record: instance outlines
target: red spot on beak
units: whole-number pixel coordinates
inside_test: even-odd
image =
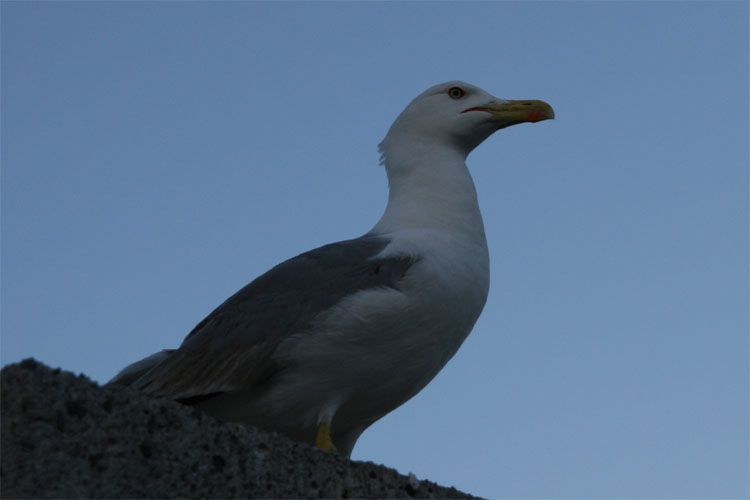
[[[540,112],[536,111],[532,111],[528,113],[528,121],[533,123],[541,121],[544,119],[544,115]]]

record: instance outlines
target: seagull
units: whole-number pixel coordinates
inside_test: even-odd
[[[541,100],[502,100],[473,85],[458,80],[435,85],[416,97],[395,120],[379,147],[389,186],[388,203],[380,220],[363,236],[322,246],[299,255],[276,266],[235,293],[195,326],[178,348],[163,350],[125,367],[108,384],[129,386],[152,397],[172,399],[195,407],[217,418],[278,432],[294,440],[349,457],[362,431],[422,390],[457,351],[481,314],[489,289],[489,254],[475,186],[465,161],[470,152],[496,131],[513,125],[555,118],[552,106]]]

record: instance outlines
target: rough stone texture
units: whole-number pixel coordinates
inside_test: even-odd
[[[404,498],[459,498],[470,496],[453,488],[447,488],[370,463],[354,462],[288,440],[282,436],[217,420],[198,411],[171,401],[152,399],[126,388],[101,388],[85,377],[45,366],[32,359],[6,367],[0,372],[2,398],[0,492],[1,498],[89,498],[96,497],[119,498],[228,498],[246,497],[281,498],[336,498],[359,497]]]

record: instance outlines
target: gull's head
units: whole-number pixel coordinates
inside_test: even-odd
[[[497,130],[521,123],[541,121],[554,118],[554,111],[550,105],[541,100],[509,100],[496,97],[473,85],[460,81],[451,81],[433,86],[415,98],[398,117],[391,127],[380,148],[387,156],[389,143],[408,143],[412,146],[422,145],[428,148],[432,145],[446,145],[466,155]]]

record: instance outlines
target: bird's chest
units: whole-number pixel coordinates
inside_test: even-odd
[[[356,404],[347,405],[347,409],[356,408],[364,414],[381,415],[391,410],[413,396],[427,384],[456,352],[473,327],[483,308],[488,290],[488,269],[485,252],[475,251],[469,259],[465,252],[462,260],[450,255],[423,255],[421,260],[412,267],[398,291],[382,291],[384,302],[390,302],[389,312],[373,317],[369,327],[359,329],[356,353],[352,358],[357,360],[348,377],[349,381],[357,380],[362,383],[352,395]]]
[[[448,356],[452,355],[470,331],[483,309],[489,289],[489,267],[486,247],[468,244],[455,244],[441,250],[425,253],[404,282],[402,289],[410,298],[414,316],[423,318],[426,326],[423,335],[427,336],[430,343],[436,343],[438,347],[449,351]]]
[[[395,288],[385,287],[366,290],[350,296],[330,310],[318,323],[313,334],[300,336],[289,356],[301,377],[307,380],[318,379],[313,374],[322,374],[333,393],[355,398],[360,402],[354,406],[368,414],[381,414],[400,404],[424,387],[456,352],[481,313],[488,291],[489,272],[486,245],[451,241],[452,245],[432,245],[433,251],[413,252],[417,260]],[[377,402],[377,407],[370,407],[368,401]],[[396,252],[410,250],[403,247]]]
[[[358,332],[358,345],[363,348],[359,359],[373,371],[397,374],[404,380],[412,379],[417,383],[429,381],[455,353],[471,330],[485,304],[489,286],[489,268],[486,244],[462,240],[449,240],[428,246],[422,245],[423,250],[416,254],[416,260],[396,289],[379,290],[365,293],[360,299],[344,305],[345,316],[360,324],[361,328],[352,330]]]

